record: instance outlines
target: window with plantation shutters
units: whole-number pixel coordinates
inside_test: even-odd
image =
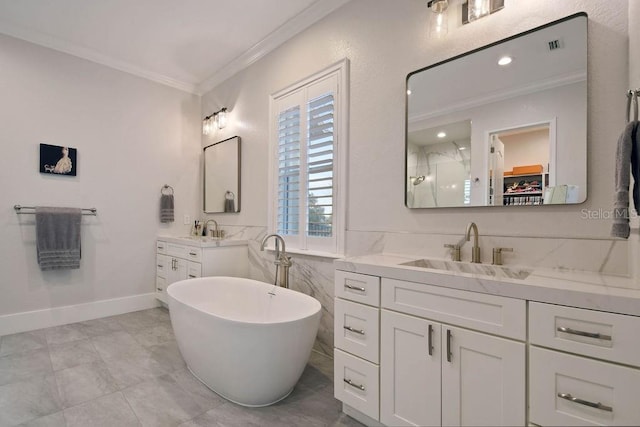
[[[345,96],[347,64],[346,60],[326,70],[272,96],[271,115],[273,122],[271,142],[271,185],[270,218],[271,230],[283,236],[289,248],[314,252],[342,253],[344,245],[344,192],[340,191],[340,180],[344,173],[339,167],[344,167],[344,158],[346,139],[341,131],[346,115],[344,109],[346,105]]]

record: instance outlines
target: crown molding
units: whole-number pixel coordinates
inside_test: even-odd
[[[38,31],[25,29],[4,21],[0,21],[0,33],[77,57],[87,60],[155,82],[187,92],[197,94],[196,85],[191,83],[180,81],[161,74],[150,71],[134,65],[97,52],[97,51],[68,42]]]
[[[222,68],[209,78],[196,86],[196,93],[201,95],[213,89],[218,85],[240,71],[254,63],[275,49],[294,36],[323,18],[332,12],[349,2],[351,0],[319,0],[275,30],[251,48]]]

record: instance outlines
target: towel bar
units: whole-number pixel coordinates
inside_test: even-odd
[[[161,190],[161,194],[165,194],[164,190],[168,190],[171,191],[167,194],[169,195],[173,195],[174,193],[174,189],[170,185],[164,184]]]
[[[35,207],[28,206],[14,205],[14,210],[15,210],[17,214],[35,214]],[[82,208],[82,215],[89,215],[96,216],[97,214],[97,209],[95,208]],[[26,209],[30,211],[22,211]]]

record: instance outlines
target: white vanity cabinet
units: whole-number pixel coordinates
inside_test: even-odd
[[[638,339],[640,328],[640,317],[602,312],[543,303],[531,302],[529,306],[530,325],[529,330],[530,343],[529,358],[530,422],[540,425],[559,426],[572,425],[640,425],[640,344]]]
[[[344,403],[345,412],[355,416],[351,408],[384,425],[525,425],[525,349],[526,327],[526,302],[519,300],[337,270],[336,274],[334,387],[336,398]],[[490,335],[499,334],[507,338]]]
[[[381,293],[380,388],[380,421],[386,425],[432,426],[493,425],[525,425],[525,344],[516,340],[493,336],[479,331],[505,331],[523,341],[525,337],[526,309],[524,301],[391,279],[382,279]],[[405,312],[427,314],[429,318],[416,317]],[[458,325],[453,325],[442,321],[454,322]]]
[[[167,293],[167,287],[177,281],[205,276],[224,276],[247,277],[248,271],[248,254],[246,241],[213,241],[205,239],[192,239],[169,237],[162,237],[156,241],[156,298],[165,304],[168,304]]]

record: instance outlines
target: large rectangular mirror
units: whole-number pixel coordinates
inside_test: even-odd
[[[587,195],[587,14],[579,13],[411,73],[407,77],[405,205],[410,208],[530,205],[583,203]]]
[[[204,148],[204,213],[240,212],[240,137],[236,136],[208,146]]]

